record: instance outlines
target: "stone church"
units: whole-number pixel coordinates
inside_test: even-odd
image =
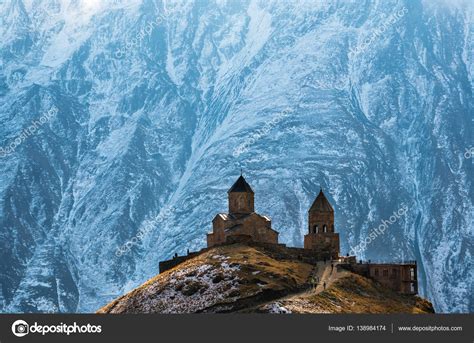
[[[278,242],[279,233],[272,228],[271,221],[269,217],[256,213],[254,206],[254,192],[243,176],[241,175],[228,191],[228,213],[220,213],[215,216],[212,222],[212,232],[207,234],[207,248],[202,249],[198,252],[189,252],[184,256],[175,255],[172,259],[160,262],[159,267],[161,272],[168,270],[218,245],[237,243],[261,244],[282,256],[290,257],[313,264],[319,261],[329,259],[337,261],[344,268],[377,281],[381,284],[395,291],[406,294],[416,294],[418,289],[416,261],[407,261],[400,263],[367,262],[357,261],[355,256],[340,256],[340,248],[339,233],[335,233],[334,218],[334,209],[321,189],[308,212],[308,232],[304,237],[304,248],[289,247]]]
[[[271,228],[271,218],[256,213],[254,207],[254,192],[243,176],[241,175],[234,184],[228,191],[228,213],[220,213],[216,215],[212,222],[213,231],[207,235],[207,246],[211,247],[215,245],[236,242],[258,242],[263,243],[278,244],[278,232]]]
[[[212,233],[207,234],[207,247],[211,247],[217,245],[238,242],[253,242],[273,244],[278,244],[278,232],[271,228],[271,218],[255,213],[254,204],[254,192],[243,176],[241,175],[228,191],[228,201],[229,213],[218,213],[212,221]],[[321,189],[309,210],[309,229],[308,233],[304,238],[304,248],[310,250],[321,252],[327,252],[330,257],[336,259],[339,257],[339,234],[335,232],[334,223],[334,210]]]

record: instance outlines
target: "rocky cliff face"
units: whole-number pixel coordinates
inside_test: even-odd
[[[473,312],[472,284],[473,212],[472,160],[464,156],[472,145],[473,11],[471,2],[425,1],[344,2],[224,1],[165,1],[12,0],[0,3],[0,245],[0,310],[4,312],[90,312],[155,275],[159,261],[177,252],[203,247],[213,214],[226,208],[226,192],[242,168],[256,193],[256,210],[270,216],[284,243],[301,246],[306,228],[306,211],[322,185],[336,210],[336,229],[341,235],[342,253],[358,247],[361,259],[418,259],[422,294],[433,302],[438,312]],[[381,234],[371,236],[374,229],[403,207],[409,209]]]

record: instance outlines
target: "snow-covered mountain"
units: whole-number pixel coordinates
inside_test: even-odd
[[[160,260],[203,247],[214,213],[226,210],[226,192],[242,170],[256,192],[256,210],[270,216],[282,242],[301,247],[307,223],[306,211],[322,185],[336,209],[336,229],[341,235],[342,253],[360,246],[360,258],[378,260],[418,259],[421,294],[433,302],[437,312],[474,312],[472,259],[474,218],[472,173],[474,42],[473,2],[440,0],[359,1],[186,1],[2,0],[0,9],[0,312],[92,312],[156,274]],[[409,210],[373,240],[366,240],[381,223],[404,206]]]

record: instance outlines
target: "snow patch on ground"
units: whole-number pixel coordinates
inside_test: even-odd
[[[268,311],[268,313],[279,314],[291,314],[292,312],[288,309],[281,305],[282,304],[278,302],[274,302],[264,307],[265,308],[263,309]]]

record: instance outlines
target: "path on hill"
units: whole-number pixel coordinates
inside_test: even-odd
[[[325,262],[321,261],[317,263],[317,272],[311,276],[315,278],[319,281],[314,289],[306,290],[300,293],[305,293],[307,292],[313,294],[317,294],[325,290],[324,283],[326,283],[326,288],[329,288],[333,283],[335,281],[340,277],[341,272],[337,272],[337,262],[333,262],[329,261]],[[332,262],[333,267],[330,266]]]
[[[337,271],[338,262],[333,262],[333,268],[331,268],[331,261],[324,262],[320,260],[313,268],[313,270],[307,281],[309,287],[301,291],[294,293],[289,294],[281,298],[272,300],[259,305],[256,307],[263,307],[268,306],[273,307],[272,305],[278,304],[287,301],[291,302],[295,298],[301,298],[313,296],[322,292],[326,289],[330,288],[333,283],[340,278],[344,276],[347,273],[343,271]],[[313,285],[316,287],[311,286],[312,282],[311,278],[312,279],[317,280],[317,284]],[[324,288],[324,281],[326,284],[326,288]]]

